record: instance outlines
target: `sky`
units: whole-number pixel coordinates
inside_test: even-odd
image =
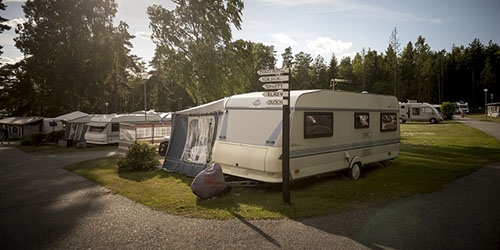
[[[387,0],[246,0],[242,17],[242,25],[240,30],[233,28],[233,40],[240,39],[274,46],[279,68],[281,64],[281,55],[287,47],[291,47],[293,55],[303,51],[315,58],[320,54],[328,65],[333,52],[338,61],[347,56],[352,57],[363,50],[375,50],[379,53],[385,53],[390,41],[391,32],[396,28],[401,52],[410,41],[414,44],[418,36],[422,36],[433,51],[451,51],[453,46],[467,46],[477,37],[485,46],[491,41],[500,45],[500,0],[427,0],[411,1]],[[146,11],[147,7],[156,4],[171,10],[176,6],[169,0],[116,0],[119,9],[114,22],[125,21],[129,26],[129,33],[134,35],[132,53],[140,57],[147,63],[152,59],[155,47],[150,38],[149,20]],[[13,40],[16,35],[13,28],[0,34],[0,45],[4,46],[0,63],[13,63],[22,59],[23,55],[15,48]],[[21,6],[25,0],[3,0],[7,7],[6,11],[0,11],[0,16],[10,20],[8,24],[22,23],[25,19]]]

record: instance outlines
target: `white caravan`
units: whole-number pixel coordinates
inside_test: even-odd
[[[407,103],[400,103],[400,119],[403,124],[408,121],[412,121],[429,122],[433,124],[440,122],[444,120],[440,113],[436,109],[433,105],[426,103],[416,103],[411,102]]]
[[[119,143],[120,129],[120,123],[134,123],[149,122],[158,122],[162,119],[159,115],[155,114],[149,114],[146,116],[143,114],[111,114],[109,115],[93,115],[90,120],[87,131],[85,134],[85,139],[87,143],[96,144],[108,144]]]
[[[468,104],[467,102],[456,102],[456,113],[460,113],[459,114],[463,111],[465,113],[469,113],[469,109]]]
[[[305,91],[291,91],[290,96],[290,179],[297,179],[340,170],[349,170],[350,176],[356,179],[360,177],[362,166],[370,163],[387,161],[399,156],[400,137],[399,122],[399,104],[397,98],[392,96],[323,90],[309,90]],[[211,160],[220,164],[225,174],[271,183],[282,183],[282,105],[274,105],[273,98],[263,97],[263,92],[259,92],[233,96],[224,100],[224,110],[219,115],[219,124],[216,128],[215,142],[211,154]]]

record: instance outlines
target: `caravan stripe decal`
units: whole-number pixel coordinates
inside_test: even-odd
[[[337,152],[364,148],[371,147],[388,145],[393,144],[400,143],[400,138],[395,138],[397,139],[377,140],[379,141],[364,142],[347,144],[330,146],[324,147],[314,148],[310,149],[296,150],[290,152],[290,158],[296,158],[324,154]]]

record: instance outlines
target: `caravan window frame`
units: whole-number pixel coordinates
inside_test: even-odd
[[[120,131],[119,127],[120,129],[120,123],[111,123],[111,132],[118,132]]]
[[[333,112],[304,112],[304,138],[307,139],[314,138],[331,137],[333,136],[334,122],[334,117]],[[319,130],[313,128],[319,128]]]
[[[370,116],[368,112],[355,112],[354,115],[354,125],[355,129],[360,129],[369,128],[370,126]],[[364,116],[366,116],[366,119],[359,119]],[[366,124],[362,124],[364,123],[361,121],[366,121]]]
[[[381,112],[380,115],[380,131],[383,132],[390,132],[397,131],[398,125],[398,120],[397,113],[395,112]],[[393,117],[391,121],[384,121],[387,119],[383,119],[388,116],[389,116]],[[395,126],[387,126],[387,125],[395,124]]]

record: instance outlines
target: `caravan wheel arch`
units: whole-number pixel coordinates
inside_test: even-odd
[[[361,157],[357,155],[353,157],[349,156],[348,152],[345,152],[346,158],[346,159],[349,163],[349,167],[347,171],[348,176],[353,179],[356,180],[360,178],[362,174],[363,163],[362,162]]]

